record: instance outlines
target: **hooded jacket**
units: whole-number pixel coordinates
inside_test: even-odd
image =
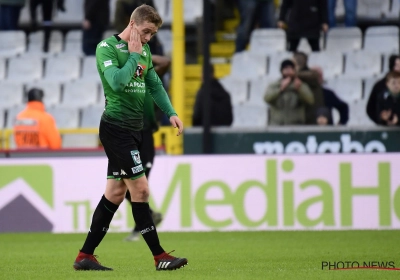
[[[54,118],[49,114],[45,110],[44,104],[39,101],[30,101],[27,105],[26,109],[17,115],[14,127],[14,137],[17,147],[17,148],[28,149],[36,148],[49,149],[61,149],[61,138],[56,126]]]
[[[230,126],[233,121],[232,107],[231,100],[229,93],[224,89],[217,79],[212,79],[210,86],[210,102],[211,126]],[[203,117],[204,83],[197,93],[192,121],[192,126],[203,126]]]

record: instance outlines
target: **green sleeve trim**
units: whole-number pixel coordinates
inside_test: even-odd
[[[104,76],[110,86],[114,91],[119,92],[123,90],[130,81],[136,70],[138,63],[140,59],[140,53],[131,53],[128,59],[123,67],[119,68],[114,66],[109,68],[104,71]]]
[[[177,116],[177,113],[176,113],[164,88],[161,81],[155,71],[154,68],[152,68],[148,70],[145,80],[146,78],[146,86],[148,90],[154,101],[161,110],[169,117],[173,116]]]
[[[141,174],[130,178],[128,179],[134,180],[139,178],[145,176],[145,173],[143,173]]]

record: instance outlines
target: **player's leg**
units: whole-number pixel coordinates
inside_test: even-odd
[[[101,242],[109,229],[109,226],[114,215],[125,196],[126,186],[122,180],[108,179],[105,192],[97,206],[92,217],[92,222],[86,239],[83,246],[78,255],[74,263],[74,268],[77,270],[111,270],[113,269],[101,266],[93,255],[96,248]]]

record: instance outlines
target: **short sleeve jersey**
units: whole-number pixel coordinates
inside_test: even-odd
[[[104,91],[106,102],[106,106],[102,118],[104,121],[115,124],[124,128],[135,130],[141,130],[143,126],[143,111],[146,88],[145,77],[149,69],[153,68],[150,50],[147,44],[142,47],[142,51],[135,72],[130,81],[127,85],[121,85],[122,91],[114,91],[105,78],[104,73],[107,69],[114,66],[120,68],[124,66],[130,55],[127,42],[115,36],[111,36],[98,44],[96,52],[96,59],[97,67]]]

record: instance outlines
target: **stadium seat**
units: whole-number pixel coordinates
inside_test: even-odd
[[[376,126],[376,124],[370,120],[366,112],[366,107],[367,101],[368,100],[365,99],[361,100],[357,100],[349,103],[349,121],[347,125],[352,126]]]
[[[263,128],[267,127],[268,121],[268,111],[267,106],[264,107],[260,106],[256,106],[247,104],[237,104],[233,106],[233,119],[232,127],[253,128]]]
[[[312,53],[312,50],[309,43],[308,42],[306,38],[302,38],[300,41],[297,51],[302,52],[308,53],[308,54]],[[325,45],[324,42],[324,34],[322,33],[319,41],[320,46],[320,50],[324,50]]]
[[[30,83],[26,84],[26,92],[27,92],[32,88],[36,87],[42,89],[44,92],[44,96],[43,101],[46,106],[47,107],[59,104],[61,99],[61,84],[54,81],[40,80],[33,83]]]
[[[8,129],[12,128],[13,127],[16,116],[23,110],[26,108],[26,105],[19,103],[21,104],[15,105],[17,106],[9,107],[6,111],[6,119],[5,128]]]
[[[266,90],[271,83],[275,81],[275,80],[268,77],[269,76],[263,76],[265,77],[250,80],[249,100],[248,100],[247,104],[250,104],[256,106],[260,106],[265,107],[266,105],[265,100],[264,102],[264,97]]]
[[[80,62],[80,58],[77,56],[68,55],[64,55],[59,57],[50,57],[46,59],[46,63],[44,79],[49,80],[61,82],[71,81],[80,77],[80,69],[81,67]]]
[[[392,20],[399,20],[400,10],[400,1],[397,1],[393,0],[391,4],[391,7],[389,11],[384,15],[385,17],[385,19]]]
[[[308,65],[311,67],[316,66],[323,68],[324,78],[328,79],[336,77],[341,75],[343,71],[343,64],[344,56],[339,52],[314,52],[309,55]]]
[[[360,51],[358,52],[350,52],[345,55],[346,61],[345,65],[344,74],[346,77],[359,78],[367,78],[381,74],[381,69],[382,59],[381,55],[377,53],[373,53],[365,51]]]
[[[330,29],[327,35],[326,46],[326,51],[339,52],[345,52],[357,50],[360,50],[362,46],[362,37],[361,30],[357,27],[338,27]]]
[[[263,54],[269,54],[279,52],[284,52],[286,49],[286,36],[285,32],[281,29],[264,28],[262,29],[256,29],[251,33],[250,40],[250,47],[249,51],[252,53]]]
[[[244,52],[237,53],[233,55],[232,60],[231,72],[231,76],[243,79],[249,79],[259,77],[266,75],[267,71],[267,56],[259,54],[251,53],[246,51],[242,51]]]
[[[172,51],[172,33],[170,29],[160,29],[159,31],[158,29],[157,36],[158,40],[160,41],[163,47],[164,54],[166,55],[170,55]]]
[[[29,82],[41,79],[43,75],[43,59],[39,56],[26,56],[22,57],[14,57],[9,59],[9,64],[8,71],[7,80],[12,81]]]
[[[61,32],[57,30],[53,30],[50,36],[49,49],[47,53],[43,53],[44,35],[44,31],[39,31],[30,33],[28,37],[28,53],[26,54],[30,55],[32,53],[33,53],[44,56],[49,56],[62,52],[63,48],[63,36]]]
[[[46,111],[51,114],[54,118],[56,122],[58,128],[65,129],[69,128],[74,129],[79,127],[79,109],[70,106],[66,106],[61,104],[50,107]]]
[[[195,24],[197,19],[203,16],[203,1],[195,0],[184,0],[184,20],[185,24]],[[169,1],[169,5],[172,5],[172,1]]]
[[[239,104],[245,102],[247,99],[248,84],[247,80],[246,80],[231,76],[227,76],[219,80],[224,88],[229,93],[231,97],[231,101],[232,105]]]
[[[269,64],[268,77],[269,77],[273,79],[277,79],[281,77],[280,67],[283,60],[287,59],[291,59],[293,58],[293,54],[289,52],[280,52],[282,53],[277,53],[270,56],[269,57],[269,61],[268,66]]]
[[[163,20],[164,23],[169,24],[172,22],[172,1],[158,0],[154,0],[155,7],[158,12]]]
[[[5,79],[6,73],[6,59],[2,58],[0,58],[0,81]]]
[[[92,105],[94,106],[90,106],[83,108],[82,113],[82,118],[81,127],[84,128],[98,128],[100,121],[101,116],[104,110],[104,105]]]
[[[399,53],[399,26],[374,26],[367,28],[366,33],[364,39],[364,49],[370,52],[387,53]]]
[[[109,38],[110,37],[114,35],[114,34],[118,34],[119,33],[115,30],[108,30],[106,31],[105,31],[103,35],[103,39]]]
[[[0,57],[8,57],[15,56],[19,54],[24,53],[26,49],[26,36],[24,32],[22,31],[0,31]]]
[[[98,97],[98,83],[94,81],[80,80],[75,81],[64,84],[64,91],[63,95],[62,104],[66,106],[70,106],[78,108],[82,108],[97,103]]]
[[[339,98],[348,103],[350,103],[356,100],[360,100],[362,97],[362,81],[363,80],[354,78],[340,77],[341,78],[332,79],[328,79],[326,82],[326,87],[333,90],[337,95]]]
[[[390,7],[390,0],[358,0],[357,5],[357,19],[360,20],[381,20],[384,15],[389,13]],[[393,1],[397,1],[399,0],[395,0]]]
[[[82,48],[82,43],[83,31],[81,30],[71,30],[73,31],[69,31],[66,35],[64,52],[69,55],[85,56],[84,55]]]
[[[86,80],[95,81],[100,81],[100,79],[96,64],[96,57],[94,56],[86,56],[83,58],[82,75],[82,79]]]
[[[0,84],[1,91],[0,92],[0,108],[9,108],[18,105],[23,104],[23,86],[21,83],[15,82],[6,81],[2,81]]]
[[[4,128],[5,126],[5,116],[6,112],[5,109],[1,108],[0,109],[0,130]]]

